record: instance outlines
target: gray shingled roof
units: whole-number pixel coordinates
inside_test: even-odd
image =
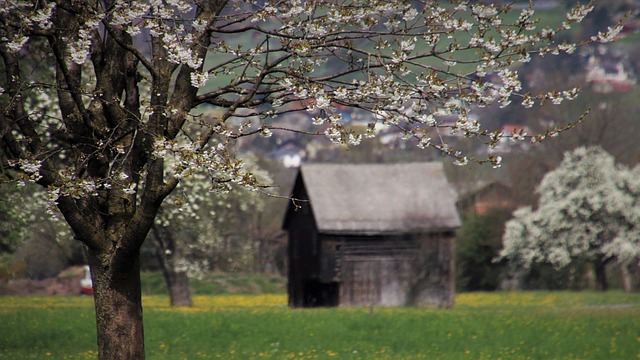
[[[323,233],[340,234],[367,234],[412,233],[451,230],[460,227],[460,219],[455,206],[456,194],[446,179],[442,163],[428,163],[378,164],[306,164],[301,167],[302,178],[308,193],[318,230]]]

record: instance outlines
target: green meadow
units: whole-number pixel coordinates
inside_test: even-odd
[[[194,297],[194,307],[185,309],[170,309],[166,295],[144,296],[146,350],[148,359],[456,359],[640,359],[640,294],[577,292],[509,292],[459,294],[453,309],[413,308],[348,308],[288,309],[285,295],[199,295]],[[0,297],[0,359],[96,359],[93,305],[91,297]]]

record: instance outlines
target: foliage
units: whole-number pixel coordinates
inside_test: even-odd
[[[20,198],[20,193],[16,191],[12,191],[7,188],[11,185],[0,184],[0,254],[13,253],[18,245],[21,241],[24,235],[25,220],[20,216],[19,208],[16,204]]]
[[[147,350],[153,359],[260,359],[307,358],[330,359],[498,359],[630,359],[636,356],[640,298],[638,294],[578,292],[494,292],[457,295],[457,307],[445,310],[422,308],[375,308],[371,315],[368,308],[295,310],[287,309],[285,295],[219,296],[195,296],[193,308],[174,309],[167,306],[166,298],[161,296],[144,297],[144,305],[149,314]],[[96,359],[92,344],[96,332],[91,328],[92,300],[85,297],[1,297],[0,302],[0,323],[0,359]]]
[[[504,248],[501,252],[502,256],[526,268],[530,267],[533,263],[546,262],[559,268],[567,265],[577,258],[603,264],[613,260],[625,264],[636,261],[640,255],[640,208],[638,204],[640,197],[640,184],[638,174],[640,168],[630,169],[615,164],[614,158],[598,147],[586,148],[582,147],[566,155],[560,166],[546,175],[537,189],[540,198],[538,207],[534,210],[528,207],[517,210],[514,214],[514,219],[507,223],[504,236]]]
[[[506,267],[504,262],[496,263],[495,258],[499,254],[502,244],[502,236],[504,225],[511,215],[510,209],[494,209],[484,214],[470,215],[464,218],[462,226],[456,236],[456,285],[459,291],[497,290],[503,277]]]
[[[39,279],[57,275],[60,271],[68,266],[84,262],[80,244],[73,240],[70,230],[66,223],[61,220],[61,214],[53,209],[47,208],[47,200],[44,191],[38,187],[33,185],[16,187],[15,184],[0,184],[3,198],[0,202],[0,251],[6,253],[2,261],[5,274],[1,277],[18,278],[26,277],[34,279]]]

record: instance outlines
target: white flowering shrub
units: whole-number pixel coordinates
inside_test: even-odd
[[[212,182],[210,175],[201,171],[186,177],[164,203],[156,217],[150,236],[158,250],[162,266],[171,267],[170,271],[186,273],[189,278],[200,278],[212,270],[233,271],[240,270],[249,271],[253,269],[254,256],[259,245],[255,238],[257,225],[255,220],[260,213],[264,212],[264,194],[237,187],[234,191],[219,192],[219,186]],[[252,158],[246,158],[242,165],[247,170],[259,177],[261,183],[272,182],[267,174],[258,168]]]
[[[536,190],[540,197],[537,208],[522,208],[516,211],[513,219],[506,223],[501,256],[527,269],[534,263],[549,263],[558,268],[566,266],[574,260],[579,259],[605,264],[614,260],[625,265],[638,260],[640,254],[640,167],[630,169],[616,164],[614,158],[599,147],[586,148],[582,147],[566,154],[559,167],[546,175]]]
[[[22,195],[19,191],[10,191],[13,189],[8,189],[8,185],[0,185],[0,193],[2,197],[0,200],[0,255],[13,253],[23,241],[25,233],[25,226],[27,222],[26,215],[20,211],[19,203]]]
[[[37,277],[45,275],[56,275],[69,260],[76,261],[81,254],[79,243],[73,239],[73,234],[57,208],[48,206],[47,192],[35,185],[21,184],[0,184],[0,274],[4,264],[9,277],[18,278],[25,276]],[[47,253],[48,259],[41,259],[43,248],[57,250],[53,253]],[[55,263],[59,266],[50,266]]]

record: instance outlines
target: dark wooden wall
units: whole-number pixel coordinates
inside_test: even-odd
[[[455,287],[455,237],[453,232],[444,232],[440,233],[426,234],[422,235],[419,243],[421,247],[411,261],[411,280],[408,286],[408,295],[407,304],[438,306],[439,307],[449,307],[454,305]]]
[[[308,197],[299,179],[296,184],[294,193],[297,199],[302,199],[296,204],[300,207],[288,214],[289,258],[288,284],[289,306],[294,307],[304,307],[315,306],[316,301],[311,294],[314,285],[318,282],[318,275],[320,258],[319,241],[318,234],[311,208],[309,203],[305,201]]]
[[[317,234],[312,220],[307,220],[302,217],[292,222],[289,230],[290,236],[289,304],[294,307],[327,306],[391,306],[414,305],[452,306],[455,286],[454,281],[454,237],[452,233],[392,236],[337,236]],[[299,211],[300,215],[304,214],[304,208]]]

